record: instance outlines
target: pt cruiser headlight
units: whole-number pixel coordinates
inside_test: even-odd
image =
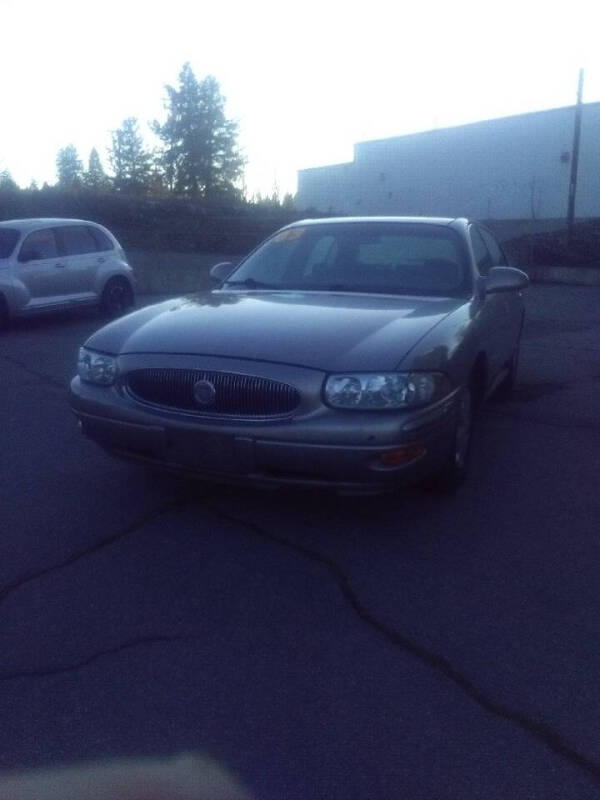
[[[326,403],[335,408],[370,410],[393,409],[406,409],[426,405],[444,397],[451,389],[447,376],[440,373],[428,372],[416,372],[412,373],[370,373],[331,375],[326,380],[324,392]]]
[[[79,377],[83,380],[90,383],[103,386],[108,386],[113,384],[115,380],[117,372],[117,363],[115,358],[110,356],[92,351],[83,347],[79,349],[78,363],[77,367]]]

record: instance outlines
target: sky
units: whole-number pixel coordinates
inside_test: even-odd
[[[353,143],[572,104],[575,100],[579,67],[585,68],[584,102],[600,101],[600,50],[592,0],[563,3],[504,0],[471,2],[311,0],[294,3],[266,0],[160,0],[0,0],[0,79],[1,83],[0,164],[21,185],[56,181],[55,161],[58,149],[72,142],[86,164],[91,148],[96,147],[106,168],[110,134],[127,116],[136,116],[148,145],[155,144],[148,122],[164,119],[165,84],[175,85],[183,63],[189,60],[198,79],[214,74],[226,99],[226,114],[239,122],[239,141],[247,162],[245,180],[248,195],[295,192],[298,169],[353,160]]]

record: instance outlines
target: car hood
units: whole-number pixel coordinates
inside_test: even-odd
[[[192,354],[283,363],[329,371],[350,370],[394,369],[413,347],[446,316],[466,301],[458,299],[402,297],[377,295],[309,292],[225,291],[221,290],[170,300],[141,309],[102,328],[85,343],[95,349],[114,354],[148,353],[155,354]]]

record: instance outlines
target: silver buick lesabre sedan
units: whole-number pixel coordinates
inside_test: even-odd
[[[445,489],[457,487],[466,475],[474,413],[494,390],[508,391],[515,380],[524,313],[521,292],[529,281],[524,272],[508,267],[502,249],[487,229],[466,219],[365,217],[300,221],[277,231],[235,267],[225,262],[212,268],[215,289],[140,309],[102,328],[89,338],[79,353],[78,374],[71,383],[71,404],[84,433],[113,454],[187,471],[212,480],[267,485],[329,486],[342,491],[380,491],[423,479]]]

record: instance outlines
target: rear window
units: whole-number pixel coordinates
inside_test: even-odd
[[[96,252],[97,249],[95,240],[89,227],[81,225],[57,227],[57,234],[61,241],[63,251],[65,255],[82,255]]]
[[[10,257],[15,247],[19,237],[19,234],[18,230],[9,228],[0,228],[0,258],[6,258]]]
[[[108,237],[103,231],[98,228],[88,226],[88,230],[94,239],[96,246],[96,250],[101,252],[110,250],[114,249],[114,245]]]

